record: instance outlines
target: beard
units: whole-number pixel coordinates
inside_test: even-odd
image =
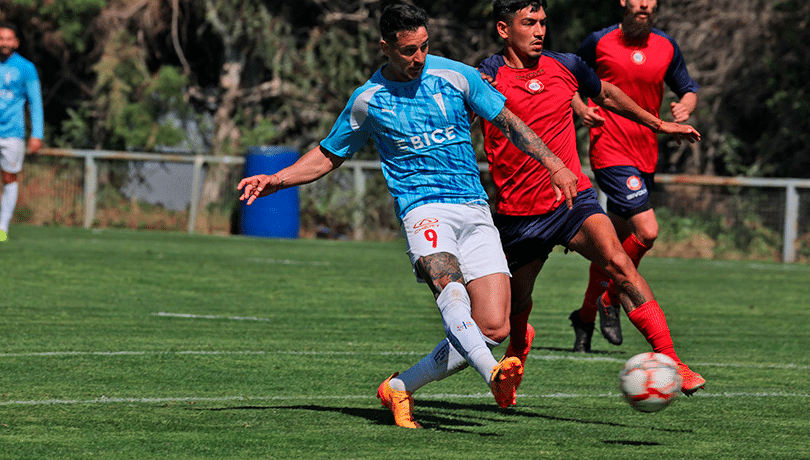
[[[655,11],[653,11],[645,18],[641,18],[628,11],[625,11],[622,27],[622,31],[626,39],[631,41],[638,40],[642,40],[648,37],[652,30],[655,18]]]

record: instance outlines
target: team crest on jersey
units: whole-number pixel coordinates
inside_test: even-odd
[[[426,229],[439,226],[439,220],[435,218],[425,218],[420,221],[414,225],[415,233],[418,233]]]
[[[644,64],[646,60],[646,56],[644,52],[640,50],[636,50],[632,52],[631,57],[632,62],[637,65],[641,65]]]
[[[536,94],[543,91],[544,87],[543,83],[536,79],[531,79],[526,82],[525,87],[526,90],[533,94]]]
[[[639,177],[635,176],[630,176],[627,180],[626,184],[629,189],[633,191],[637,191],[641,189],[642,185],[642,182]]]

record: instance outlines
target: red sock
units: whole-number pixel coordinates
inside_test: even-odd
[[[674,350],[674,346],[664,313],[656,301],[652,300],[643,304],[631,312],[627,316],[633,324],[643,335],[655,352],[667,355],[678,363],[681,362]]]
[[[579,315],[581,320],[586,323],[594,323],[597,315],[596,301],[608,287],[610,282],[610,278],[601,267],[591,262],[589,269],[589,282],[584,297],[581,309],[579,311]]]
[[[530,302],[527,309],[522,312],[512,315],[509,317],[510,325],[510,346],[514,350],[518,351],[523,350],[527,347],[526,338],[528,319],[532,309],[533,304]]]
[[[642,258],[650,248],[650,247],[644,245],[632,232],[622,243],[622,247],[633,262],[637,269]]]

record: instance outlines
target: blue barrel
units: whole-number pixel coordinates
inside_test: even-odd
[[[291,187],[257,199],[249,207],[242,200],[239,221],[240,233],[244,235],[273,238],[298,238],[300,223],[299,196],[298,187]],[[273,174],[297,161],[299,157],[298,151],[294,149],[285,147],[272,147],[263,146],[249,148],[245,157],[244,178],[259,174]]]

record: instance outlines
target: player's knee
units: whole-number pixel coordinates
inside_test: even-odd
[[[498,326],[491,324],[483,325],[479,325],[479,328],[484,335],[491,340],[495,342],[500,343],[504,341],[508,338],[510,331],[510,325],[508,319]]]
[[[474,319],[481,333],[489,339],[499,343],[504,341],[509,336],[510,330],[510,323],[508,315],[504,314],[500,314],[501,310],[505,312],[505,309],[491,309],[487,310],[488,314],[482,315],[475,315]]]
[[[640,231],[636,231],[635,235],[639,242],[648,249],[652,248],[658,236],[658,229],[657,227],[654,229],[647,229]]]
[[[606,264],[603,268],[608,275],[617,283],[620,283],[632,277],[632,276],[636,269],[630,257],[622,250],[616,250],[608,254]]]
[[[659,227],[657,223],[653,218],[644,224],[636,226],[633,230],[633,235],[637,238],[640,243],[648,249],[652,247],[659,234]]]

